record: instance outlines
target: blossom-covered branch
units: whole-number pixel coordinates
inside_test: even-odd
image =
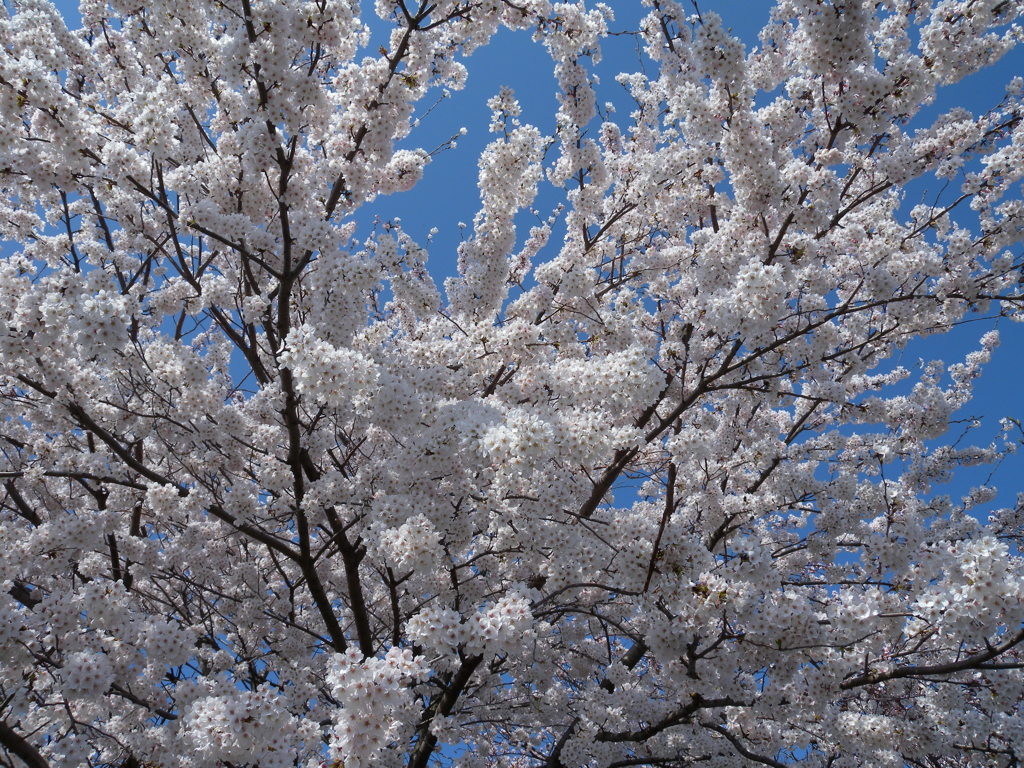
[[[737,766],[1016,766],[1024,754],[1023,505],[992,511],[988,485],[952,499],[942,485],[966,468],[999,462],[1021,437],[1012,417],[987,434],[966,415],[975,382],[1000,342],[994,321],[1023,317],[1024,81],[1017,77],[978,115],[951,102],[949,87],[1019,52],[1024,4],[1005,0],[778,0],[756,44],[747,45],[700,3],[519,0],[82,0],[82,29],[70,30],[48,0],[22,0],[0,17],[0,234],[8,243],[0,267],[0,763],[38,768],[281,768]],[[527,32],[552,63],[557,107],[551,122],[491,72],[490,137],[478,160],[479,208],[451,253],[402,221],[437,153],[421,130],[469,78],[473,52],[507,31]],[[969,322],[988,323],[975,348],[910,370],[896,363],[906,344]]]

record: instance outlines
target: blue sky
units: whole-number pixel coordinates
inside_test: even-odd
[[[546,133],[553,133],[556,86],[549,58],[541,46],[530,43],[529,34],[503,31],[487,46],[474,53],[466,63],[470,73],[467,87],[434,108],[414,134],[415,144],[429,150],[445,142],[463,127],[469,130],[456,149],[439,153],[427,168],[422,182],[410,193],[380,198],[361,212],[366,229],[377,215],[382,219],[402,218],[404,228],[426,246],[426,233],[435,226],[439,230],[429,247],[429,269],[438,281],[454,273],[460,221],[470,224],[478,206],[476,159],[493,136],[486,130],[490,112],[485,102],[503,86],[512,87],[524,107],[522,121],[533,123]],[[1024,371],[1024,325],[1002,320],[998,325],[1003,341],[975,389],[975,399],[959,416],[983,418],[991,428],[983,431],[991,436],[1001,416],[1024,420],[1024,401],[1020,379]],[[956,104],[978,113],[997,103],[1009,78],[1024,72],[1024,52],[1018,49],[993,68],[942,91],[937,102],[923,111],[917,125]],[[944,336],[921,340],[911,345],[894,362],[916,371],[919,358],[957,362],[977,346],[978,337],[991,328],[993,322],[978,320]],[[703,0],[701,11],[717,10],[726,23],[749,46],[754,44],[773,4],[767,0]],[[619,71],[637,71],[643,64],[632,36],[611,37],[604,47],[605,60],[596,70],[604,74],[600,101],[617,99],[613,75]],[[1012,505],[1018,491],[1024,488],[1024,449],[995,470],[993,482],[1000,486],[1000,495],[990,507]],[[639,0],[617,0],[609,3],[619,15],[612,30],[633,30],[643,9]],[[981,468],[961,475],[944,490],[956,497],[985,480],[990,470]],[[73,27],[78,23],[77,2],[59,0],[55,3]],[[550,190],[539,197],[536,205],[543,219],[558,199]],[[923,182],[907,193],[916,202],[929,186]],[[524,232],[537,220],[525,213],[520,218]],[[378,24],[374,32],[384,35],[386,27]],[[629,111],[624,98],[620,116]],[[375,50],[380,41],[374,40],[368,52]],[[367,12],[372,3],[363,0]]]

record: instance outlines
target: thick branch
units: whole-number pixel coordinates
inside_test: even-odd
[[[6,751],[18,757],[30,768],[50,768],[48,761],[39,753],[37,749],[15,731],[2,720],[0,720],[0,743]]]
[[[1024,641],[1024,628],[1002,644],[988,647],[985,651],[970,655],[958,661],[931,665],[912,665],[897,667],[888,671],[872,671],[845,680],[839,685],[843,691],[894,679],[945,675],[979,668],[986,662],[1004,653]]]
[[[437,738],[429,729],[434,718],[438,716],[449,716],[458,698],[464,690],[473,674],[484,658],[481,654],[464,659],[459,669],[440,695],[432,701],[424,719],[417,732],[417,739],[407,764],[407,768],[425,768],[437,744]]]

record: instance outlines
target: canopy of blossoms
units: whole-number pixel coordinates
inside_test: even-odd
[[[0,14],[0,236],[7,241],[0,270],[0,765],[36,768],[285,768],[741,766],[1008,768],[1024,760],[1021,507],[981,513],[993,489],[950,498],[939,486],[964,466],[995,462],[1014,444],[1013,422],[994,438],[955,440],[948,430],[999,339],[990,329],[966,355],[911,371],[892,362],[905,343],[981,315],[1020,317],[1024,222],[1024,81],[1017,77],[986,111],[930,107],[946,87],[1011,55],[1024,36],[1020,0],[778,0],[756,45],[741,44],[715,14],[683,1],[643,0],[636,71],[605,72],[600,61],[623,4],[522,0],[81,0],[82,28],[72,32],[47,0],[19,0]],[[529,30],[558,79],[556,130],[542,133],[494,74],[490,143],[479,159],[479,209],[457,250],[458,273],[438,287],[425,265],[430,248],[392,219],[366,230],[365,204],[402,209],[433,157],[417,138],[416,115],[465,83],[472,52],[505,30]],[[599,110],[598,90],[618,82],[633,103],[629,114]],[[904,190],[920,178],[946,195],[919,205]]]

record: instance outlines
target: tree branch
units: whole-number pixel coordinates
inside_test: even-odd
[[[979,668],[986,662],[1004,653],[1024,641],[1024,628],[1005,642],[996,646],[991,646],[986,650],[966,657],[959,661],[930,665],[911,665],[898,667],[888,671],[878,671],[868,672],[845,680],[840,683],[840,689],[847,690],[895,679],[928,676],[945,675]]]
[[[50,768],[48,761],[44,758],[34,746],[16,732],[2,720],[0,720],[0,744],[10,753],[20,758],[30,768]]]

